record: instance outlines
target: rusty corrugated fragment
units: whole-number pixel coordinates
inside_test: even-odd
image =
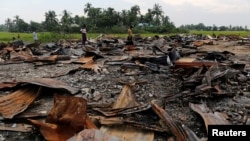
[[[60,125],[60,126],[55,124],[47,123],[41,122],[43,121],[28,119],[30,122],[40,129],[41,134],[43,135],[46,140],[47,141],[65,141],[69,138],[75,134],[72,130],[69,130],[69,127]]]
[[[126,108],[118,108],[114,109],[108,108],[93,108],[93,110],[99,111],[101,113],[106,116],[113,116],[122,115],[134,113],[143,111],[147,110],[151,108],[151,105],[146,103],[147,104],[142,104],[137,106]]]
[[[124,141],[118,138],[119,137],[112,136],[108,134],[106,134],[99,130],[93,129],[86,129],[80,132],[76,135],[67,140],[68,141]]]
[[[63,90],[69,92],[71,94],[75,94],[80,91],[79,90],[79,89],[72,87],[65,83],[61,81],[55,79],[47,78],[33,78],[35,79],[26,80],[22,80],[17,83],[26,83],[33,84],[45,87],[56,89]]]
[[[154,100],[150,102],[154,111],[162,120],[170,129],[175,136],[177,140],[178,141],[199,141],[199,138],[188,128],[183,128],[183,125],[182,125],[171,117],[166,111],[156,104],[156,100]]]
[[[35,61],[47,61],[51,62],[52,60],[52,62],[62,60],[70,60],[70,56],[66,55],[52,55],[48,57],[43,57],[37,58],[39,59]]]
[[[85,99],[76,97],[67,96],[59,95],[55,95],[54,98],[54,105],[46,119],[46,122],[51,123],[68,125],[74,127],[75,130],[80,131],[84,128],[87,115],[86,111],[87,109],[87,102]]]
[[[136,45],[128,45],[124,46],[124,48],[125,51],[137,50],[138,49],[134,46]]]
[[[102,65],[98,64],[92,60],[88,62],[81,66],[80,67],[80,68],[90,70],[92,70],[97,73],[101,70]]]
[[[126,124],[123,125],[113,126],[110,127],[102,126],[100,130],[111,135],[116,136],[127,141],[153,141],[154,139],[154,132],[152,131],[141,129],[129,126]],[[151,107],[147,105],[149,104],[140,105],[137,103],[131,91],[131,87],[135,85],[136,83],[137,82],[132,82],[125,85],[122,90],[116,101],[112,107],[113,110],[129,110],[131,114],[132,113],[136,111],[141,110],[146,107],[147,108],[149,108]],[[145,107],[141,107],[139,106],[145,106]],[[115,113],[119,113],[118,111]]]
[[[16,82],[3,82],[1,83],[0,84],[0,89],[9,88],[15,87],[17,84]]]
[[[215,113],[211,112],[211,110],[205,105],[207,104],[199,104],[189,103],[190,108],[194,111],[198,113],[202,117],[204,121],[206,126],[206,130],[208,131],[208,125],[228,125],[229,123],[225,118],[222,113],[216,112]]]
[[[51,141],[65,141],[69,138],[73,136],[84,129],[85,128],[93,129],[97,129],[97,128],[94,123],[91,122],[87,116],[87,102],[85,99],[78,97],[69,96],[55,95],[54,98],[54,106],[51,110],[49,114],[46,118],[45,123],[41,121],[35,120],[31,120],[30,118],[30,121],[40,129],[40,131],[46,140]]]
[[[119,137],[119,138],[124,140],[125,141],[153,141],[154,139],[154,132],[147,130],[145,130],[129,126],[125,125],[119,125],[115,126],[103,126],[99,129],[103,132],[107,134],[109,134],[113,136]]]
[[[178,68],[186,68],[195,67],[199,67],[208,66],[209,67],[215,64],[215,62],[209,61],[200,61],[186,62],[182,62],[178,60],[176,61],[175,62],[175,67]]]
[[[139,106],[139,105],[136,101],[133,94],[132,93],[131,88],[137,83],[133,82],[135,83],[128,84],[124,86],[115,103],[113,104],[112,109],[123,108],[127,108]]]
[[[21,123],[22,124],[16,124],[15,122],[15,126],[13,126],[13,122],[11,125],[6,123],[4,124],[0,124],[0,131],[8,131],[23,132],[31,132],[33,131],[32,127],[33,129],[33,126],[29,124],[25,124]]]
[[[72,62],[77,63],[79,63],[84,64],[91,61],[92,63],[93,61],[94,56],[89,56],[91,57],[82,57],[75,61]]]
[[[169,130],[166,126],[162,127],[161,125],[158,125],[158,121],[151,121],[147,120],[146,123],[143,117],[138,119],[139,118],[132,118],[130,117],[128,118],[120,116],[107,117],[101,116],[90,116],[91,119],[98,122],[99,123],[104,126],[123,125],[128,125],[136,128],[143,129],[151,131],[164,132],[169,132]]]
[[[13,118],[16,115],[22,112],[26,109],[27,109],[30,104],[36,99],[39,94],[39,87],[34,87],[28,87],[22,88],[12,93],[5,96],[2,96],[0,99],[0,112],[3,117],[9,119]]]
[[[10,52],[10,60],[15,61],[22,61],[27,60],[33,58],[33,55],[30,50],[27,49],[26,51],[21,51],[17,52],[13,50],[13,51]]]
[[[130,82],[132,83],[128,83],[123,86],[122,90],[117,98],[116,102],[114,103],[112,107],[107,109],[103,108],[94,108],[94,110],[98,111],[105,115],[106,116],[112,116],[124,114],[129,114],[146,110],[152,107],[150,106],[152,105],[145,103],[147,104],[140,104],[136,101],[134,96],[132,93],[131,88],[137,83],[135,82]]]
[[[34,56],[30,58],[28,58],[24,61],[29,62],[39,62],[37,61],[41,62],[44,62],[53,63],[57,61],[64,60],[70,60],[70,56],[66,55],[52,55],[50,56],[41,56],[43,57],[38,56]]]

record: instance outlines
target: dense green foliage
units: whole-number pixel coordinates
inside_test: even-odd
[[[208,31],[248,31],[248,27],[246,25],[245,27],[239,26],[231,26],[233,25],[225,26],[219,26],[219,27],[215,25],[211,26],[207,26],[202,23],[200,23],[198,24],[184,25],[180,26],[180,28],[190,30],[198,30],[203,31],[201,30]]]
[[[140,11],[140,7],[137,5],[132,6],[129,10],[115,11],[115,9],[110,7],[106,9],[94,7],[89,3],[85,3],[83,10],[83,16],[75,15],[74,17],[68,10],[63,10],[60,19],[58,19],[58,16],[55,11],[51,10],[45,13],[45,20],[40,23],[32,21],[29,23],[27,23],[17,15],[12,19],[6,19],[5,24],[0,26],[0,31],[19,32],[31,32],[35,30],[42,32],[72,33],[79,33],[79,29],[81,28],[81,25],[86,24],[88,32],[95,33],[126,33],[129,26],[132,25],[135,33],[168,33],[187,32],[183,29],[176,28],[173,22],[171,22],[168,16],[164,15],[162,8],[159,4],[154,4],[152,9],[148,9],[147,13],[143,15]]]
[[[40,41],[51,41],[56,40],[62,38],[80,38],[80,31],[81,25],[86,24],[87,26],[87,30],[89,37],[92,36],[92,33],[117,34],[124,36],[127,32],[127,28],[131,25],[133,26],[133,33],[135,34],[140,33],[141,35],[154,34],[166,34],[189,33],[203,33],[203,34],[220,32],[225,31],[226,35],[227,34],[233,31],[237,32],[242,31],[239,35],[247,35],[249,31],[247,27],[235,26],[223,26],[217,27],[216,25],[210,26],[206,26],[202,23],[195,25],[194,24],[188,25],[183,25],[177,28],[167,15],[164,14],[162,7],[158,4],[153,5],[152,9],[148,9],[145,14],[141,14],[140,7],[137,5],[132,6],[131,8],[127,10],[117,11],[113,8],[109,7],[105,9],[103,8],[93,7],[91,3],[86,3],[83,7],[83,16],[75,15],[73,16],[68,10],[63,10],[59,20],[57,13],[52,10],[45,12],[45,19],[41,23],[33,21],[27,23],[17,15],[10,19],[11,18],[6,19],[5,24],[0,25],[0,32],[2,32],[0,36],[0,41],[8,41],[14,37],[19,33],[24,40],[31,41],[32,39],[32,32],[36,30],[39,34]],[[8,32],[12,34],[6,33]]]

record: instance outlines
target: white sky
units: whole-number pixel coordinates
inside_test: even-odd
[[[1,0],[0,5],[0,24],[4,24],[7,18],[14,19],[14,16],[17,15],[26,22],[28,23],[31,21],[39,22],[44,21],[45,17],[45,12],[51,10],[55,11],[59,17],[63,10],[67,10],[68,12],[72,13],[72,16],[78,15],[80,16],[84,15],[83,9],[85,8],[85,4],[89,2],[94,7],[106,8],[111,7],[118,11],[124,10],[129,10],[132,6],[137,5],[140,7],[142,14],[146,13],[148,8],[152,9],[154,4],[159,4],[164,12],[177,27],[183,24],[194,24],[203,23],[207,26],[211,26],[214,24],[217,26],[221,26],[223,25],[228,26],[230,25],[235,26],[237,25],[250,28],[250,0],[22,0]]]

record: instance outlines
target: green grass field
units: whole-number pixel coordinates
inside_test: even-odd
[[[62,34],[47,32],[42,32],[38,33],[39,42],[52,42],[56,41],[60,39],[81,39],[81,34]],[[200,31],[192,30],[191,29],[190,34],[199,34],[208,35],[212,35],[213,33],[217,35],[222,34],[228,35],[230,34],[234,34],[239,35],[243,37],[250,36],[250,31]],[[18,33],[4,32],[0,32],[0,42],[5,42],[5,43],[13,41],[12,39],[14,36],[17,40]],[[26,42],[33,42],[33,37],[32,33],[20,33],[20,39]],[[172,34],[162,34],[149,33],[145,34],[141,34],[142,37],[152,37],[155,35],[174,35]],[[87,35],[88,39],[95,38],[99,36],[101,34],[99,33],[87,33]],[[124,38],[128,35],[125,33],[123,34],[112,34],[113,36],[118,37]]]
[[[233,34],[236,35],[240,35],[242,37],[250,36],[250,31],[202,31],[192,30],[191,29],[190,34],[199,34],[208,35],[212,35],[214,33],[216,35],[222,34],[227,35]]]
[[[47,32],[39,32],[41,33],[36,33],[38,34],[38,38],[40,42],[52,42],[56,41],[60,39],[81,39],[81,34],[62,34]],[[14,36],[17,40],[18,33],[4,32],[0,32],[0,42],[6,42],[4,43],[11,42]],[[19,33],[20,37],[20,41],[21,40],[28,42],[33,42],[33,37],[32,33]],[[88,39],[92,39],[97,37],[102,33],[87,33],[87,37]],[[124,38],[128,35],[125,33],[123,34],[109,34],[112,35],[115,37],[119,37]],[[153,36],[158,34],[150,33],[146,33],[148,34],[143,34],[140,36],[144,37],[148,37]],[[170,34],[166,34],[164,35],[168,35]]]
[[[51,42],[56,41],[60,39],[81,39],[81,34],[62,34],[46,32],[39,32],[41,33],[36,33],[38,34],[38,38],[40,42]],[[13,41],[13,37],[15,37],[17,40],[18,34],[18,33],[4,32],[0,32],[0,42],[5,42],[5,43]],[[19,33],[20,36],[20,40],[22,40],[28,42],[33,42],[33,34],[31,33]],[[100,34],[94,33],[90,33],[89,35],[88,33],[88,38],[95,38]]]

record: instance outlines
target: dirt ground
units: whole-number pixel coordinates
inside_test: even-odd
[[[175,77],[173,70],[168,67],[166,67],[164,72],[158,73],[149,73],[141,75],[126,75],[120,71],[120,65],[107,65],[106,68],[108,73],[96,73],[91,71],[81,70],[69,73],[65,75],[54,78],[55,79],[63,81],[73,87],[80,89],[80,93],[75,96],[79,97],[83,97],[87,99],[89,103],[112,103],[115,101],[121,90],[123,85],[118,82],[126,82],[134,80],[138,82],[142,81],[147,83],[136,85],[132,91],[138,103],[148,103],[155,99],[159,100],[163,103],[163,107],[172,117],[188,127],[201,139],[205,140],[208,138],[204,121],[201,116],[190,108],[189,103],[201,103],[205,104],[214,112],[222,112],[227,114],[227,118],[231,124],[240,125],[246,124],[250,118],[250,112],[246,105],[249,106],[250,98],[250,46],[238,45],[236,41],[218,41],[216,45],[206,45],[198,48],[198,51],[202,52],[219,51],[217,52],[228,51],[236,54],[230,58],[236,62],[242,62],[246,64],[245,70],[244,72],[248,73],[247,80],[243,83],[238,83],[233,86],[225,84],[225,87],[232,87],[227,89],[234,94],[233,95],[227,96],[215,96],[203,95],[182,97],[178,97],[172,100],[166,100],[168,96],[182,93],[183,91],[182,81],[177,77]],[[35,66],[31,63],[10,64],[0,65],[0,78],[1,82],[15,81],[37,77],[38,78],[49,78],[59,73],[66,72],[79,67],[79,64],[66,63],[62,61],[52,65],[47,65]],[[0,136],[8,141],[13,140],[34,141],[43,140],[39,132],[25,133],[5,131],[0,131]],[[52,96],[41,96],[36,101],[34,107],[27,109],[28,110],[44,110],[48,111],[52,108],[53,104]],[[171,135],[163,132],[155,132],[155,141],[167,140],[165,139]],[[0,95],[2,96],[10,93],[10,91],[0,90]],[[0,124],[6,124],[8,121],[0,121]],[[13,125],[13,121],[9,122]]]

